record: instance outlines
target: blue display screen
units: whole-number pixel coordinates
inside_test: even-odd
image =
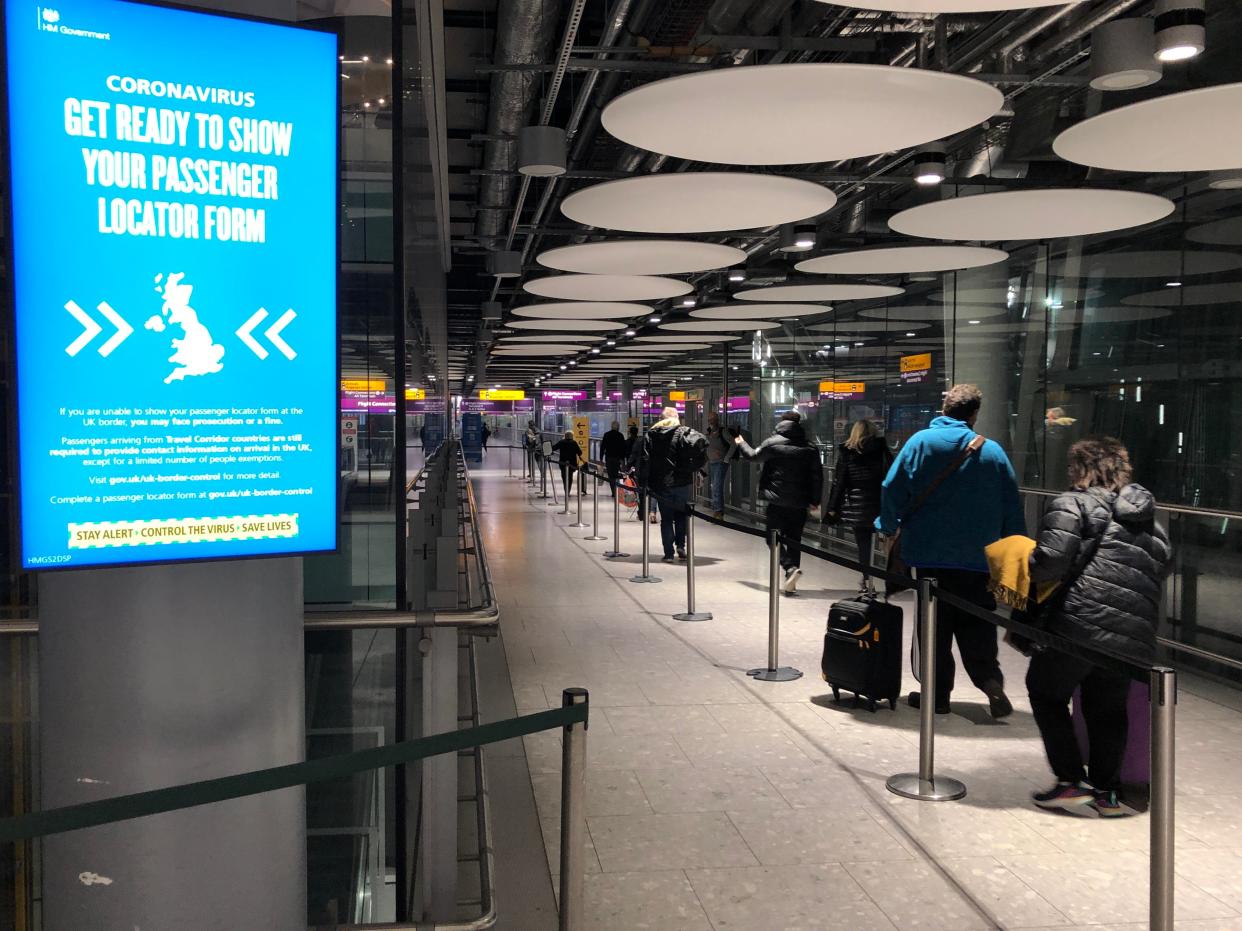
[[[337,526],[337,37],[329,33],[114,0],[66,0],[53,6],[5,0],[23,566],[35,569],[335,550]]]

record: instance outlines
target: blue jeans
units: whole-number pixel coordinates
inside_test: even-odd
[[[653,492],[652,497],[658,505],[660,513],[660,526],[664,555],[671,558],[674,554],[674,546],[679,550],[684,550],[686,535],[687,509],[691,485],[670,487],[659,492]]]
[[[724,487],[729,465],[728,461],[720,460],[708,462],[711,510],[718,513],[724,511]]]

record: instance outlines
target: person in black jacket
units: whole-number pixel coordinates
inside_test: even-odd
[[[863,419],[853,425],[849,437],[839,448],[834,469],[834,481],[828,504],[828,519],[834,522],[839,520],[853,530],[860,563],[869,568],[872,564],[874,523],[880,512],[883,481],[893,461],[893,457],[884,440],[878,434],[873,422]],[[860,592],[874,592],[868,572],[863,571]]]
[[[643,493],[649,493],[659,506],[661,533],[665,563],[674,560],[674,546],[678,558],[686,558],[685,542],[688,501],[694,474],[701,469],[706,460],[706,440],[700,433],[681,425],[676,407],[665,407],[661,420],[651,427],[644,438],[638,469],[638,481]]]
[[[762,464],[758,493],[768,502],[766,517],[768,533],[777,532],[781,534],[781,565],[784,571],[782,590],[787,594],[794,595],[801,572],[801,537],[808,514],[817,512],[822,495],[823,473],[818,451],[809,444],[798,412],[792,410],[782,415],[773,435],[764,440],[757,449],[751,447],[740,434],[734,439],[743,457]]]
[[[1031,583],[1064,582],[1039,617],[1050,632],[1081,644],[1087,653],[1094,647],[1147,664],[1153,660],[1162,583],[1171,562],[1171,547],[1165,530],[1155,521],[1155,499],[1147,489],[1131,483],[1132,469],[1127,450],[1116,438],[1085,439],[1073,445],[1068,453],[1071,490],[1055,499],[1046,514],[1030,564]],[[1034,655],[1026,679],[1032,707],[1057,784],[1047,791],[1034,794],[1033,801],[1042,808],[1074,810],[1088,805],[1104,817],[1128,814],[1116,799],[1128,728],[1127,705],[1131,677],[1120,671],[1095,665],[1086,659],[1049,649]],[[1081,688],[1081,708],[1087,727],[1090,758],[1085,769],[1068,706],[1076,688]]]
[[[627,444],[625,438],[619,429],[620,425],[618,421],[612,421],[610,430],[603,435],[600,446],[600,454],[604,461],[610,485],[615,496],[618,476],[627,454]]]
[[[565,511],[568,511],[574,472],[577,471],[582,452],[581,448],[574,439],[574,434],[570,431],[566,431],[563,439],[553,446],[553,453],[558,456],[562,481],[565,492]]]

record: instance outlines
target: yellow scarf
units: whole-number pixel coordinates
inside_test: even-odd
[[[1026,610],[1030,602],[1031,582],[1029,568],[1030,558],[1036,546],[1036,541],[1023,535],[1013,535],[997,541],[984,549],[991,577],[989,588],[998,601],[1016,610]],[[1058,582],[1049,582],[1038,585],[1036,593],[1036,601],[1043,601],[1057,588]]]

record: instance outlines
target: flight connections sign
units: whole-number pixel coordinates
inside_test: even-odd
[[[33,569],[334,550],[337,522],[337,40],[330,33],[116,0],[67,0],[54,6],[5,0],[23,564]]]

